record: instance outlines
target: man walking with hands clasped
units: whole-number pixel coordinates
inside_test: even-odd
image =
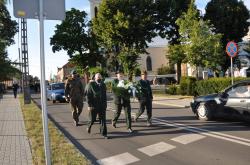
[[[147,73],[146,71],[142,71],[141,74],[141,81],[140,79],[137,85],[138,92],[139,94],[138,98],[140,106],[139,110],[136,114],[135,119],[134,117],[135,122],[136,122],[138,118],[142,115],[145,110],[145,106],[146,107],[147,113],[147,126],[151,126],[152,122],[151,120],[152,116],[152,103],[153,97],[151,88],[150,83],[147,79]]]
[[[85,92],[86,97],[88,106],[89,116],[89,120],[87,130],[88,133],[91,133],[91,128],[94,123],[96,120],[97,114],[98,114],[100,121],[100,132],[103,136],[106,139],[110,138],[107,136],[106,117],[107,100],[106,93],[106,86],[102,81],[102,77],[100,73],[96,73],[94,79],[94,81],[90,81],[86,87]]]

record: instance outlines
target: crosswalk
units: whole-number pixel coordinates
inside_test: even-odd
[[[101,165],[125,165],[133,163],[140,161],[140,159],[135,156],[134,156],[130,153],[126,152],[121,154],[120,154],[105,158],[98,160],[97,163]],[[150,157],[152,157],[169,151],[173,150],[178,147],[163,141],[162,141],[160,142],[143,147],[137,149],[137,151],[142,153]],[[178,136],[169,140],[182,144],[188,144],[193,143],[207,137],[202,135],[193,133],[189,133],[187,134]]]
[[[142,153],[150,158],[160,154],[170,152],[178,148],[183,145],[187,145],[201,140],[206,138],[207,137],[211,137],[231,142],[239,144],[250,147],[250,140],[248,139],[238,137],[221,133],[211,131],[186,125],[179,123],[172,122],[157,118],[153,118],[153,125],[159,125],[168,126],[181,129],[187,131],[186,133],[173,138],[162,141],[157,142],[153,144],[150,144],[146,146],[142,146],[132,151]],[[116,155],[114,155],[98,160],[97,159],[97,163],[101,165],[125,165],[135,163],[141,161],[140,158],[137,157],[131,153],[127,152]],[[146,119],[146,115],[141,115],[141,118],[145,120]],[[135,115],[135,113],[131,113],[131,117]],[[110,111],[113,111],[112,107]],[[180,145],[176,144],[179,143]]]

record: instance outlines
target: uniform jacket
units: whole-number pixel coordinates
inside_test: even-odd
[[[142,79],[138,81],[137,88],[139,90],[139,94],[138,98],[139,100],[144,99],[153,99],[152,90],[150,84],[151,83],[147,80],[142,80]]]
[[[88,107],[92,107],[98,111],[105,110],[106,110],[107,106],[106,88],[106,85],[102,82],[99,84],[98,84],[94,81],[88,83],[85,89],[85,93],[87,101]]]
[[[72,79],[68,79],[66,84],[65,87],[65,96],[68,97],[69,95],[70,99],[79,99],[83,100],[84,94],[84,88],[82,83],[80,79],[78,78],[74,78]]]

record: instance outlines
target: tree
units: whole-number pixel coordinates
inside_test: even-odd
[[[213,28],[210,26],[208,21],[204,21],[200,18],[198,10],[197,10],[193,0],[192,0],[189,8],[187,12],[182,15],[177,21],[177,25],[179,25],[180,29],[179,29],[181,37],[181,43],[183,46],[182,50],[183,49],[186,55],[185,60],[192,65],[196,66],[196,67],[200,66],[201,67],[207,67],[216,70],[217,68],[221,63],[221,59],[220,54],[222,53],[222,49],[220,41],[221,37],[221,34],[214,34],[211,29]]]
[[[7,46],[9,46],[14,43],[13,37],[17,31],[17,25],[16,21],[12,21],[8,11],[5,5],[5,1],[0,1],[1,2],[0,5],[0,69],[1,67],[0,74],[0,81],[7,79],[11,79],[13,75],[14,76],[21,73],[20,72],[20,71],[11,65],[11,61],[8,59],[8,55],[6,51]]]
[[[169,45],[168,47],[168,51],[166,55],[167,59],[169,59],[170,63],[176,63],[178,69],[177,70],[177,82],[180,82],[181,72],[181,64],[185,62],[185,53],[183,47],[183,45],[179,44],[175,44],[173,45]]]
[[[181,42],[179,40],[180,36],[179,31],[179,27],[176,23],[176,20],[184,13],[182,12],[186,12],[191,1],[192,0],[156,0],[155,3],[155,9],[156,15],[155,13],[156,21],[156,29],[158,33],[162,38],[166,38],[167,39],[169,44],[171,45],[178,44]]]
[[[71,10],[66,12],[66,17],[64,21],[59,25],[56,25],[56,28],[55,33],[51,38],[50,43],[52,46],[52,51],[54,52],[62,50],[66,50],[68,54],[71,59],[69,60],[71,61],[82,68],[84,68],[87,66],[96,66],[96,62],[100,62],[101,64],[102,58],[102,57],[99,52],[95,37],[92,33],[90,29],[91,24],[87,22],[86,17],[87,16],[86,12],[77,10],[77,9],[72,8]]]
[[[151,42],[152,38],[156,36],[154,21],[154,11],[149,8],[154,5],[152,0],[140,0],[142,1],[134,0],[127,1],[121,0],[103,0],[100,5],[97,17],[93,19],[93,30],[95,35],[99,38],[101,43],[108,51],[112,52],[117,57],[119,64],[123,66],[123,68],[131,74],[133,73],[137,66],[137,61],[139,54],[146,53],[146,48],[148,47],[147,42]]]
[[[233,0],[212,0],[207,4],[206,9],[206,13],[204,17],[205,20],[210,20],[210,22],[214,25],[215,29],[213,30],[217,33],[219,33],[223,34],[222,39],[222,43],[224,51],[228,42],[231,41],[239,42],[242,41],[242,37],[243,37],[247,34],[249,25],[250,25],[247,21],[250,17],[249,12],[245,5],[244,5],[243,1]],[[225,53],[222,53],[220,57],[224,59],[223,69],[225,71],[228,67],[230,65],[230,61],[228,57]]]
[[[8,11],[4,3],[0,3],[0,41],[1,49],[5,49],[5,47],[10,45],[14,43],[14,39],[13,38],[17,31],[17,23],[16,21],[12,21]]]

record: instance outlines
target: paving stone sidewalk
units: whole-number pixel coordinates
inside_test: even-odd
[[[15,99],[12,93],[8,93],[4,95],[3,94],[3,98],[0,101],[0,165],[32,165],[32,160],[31,151],[27,135],[25,128],[24,121],[20,106],[19,99],[17,98]]]

